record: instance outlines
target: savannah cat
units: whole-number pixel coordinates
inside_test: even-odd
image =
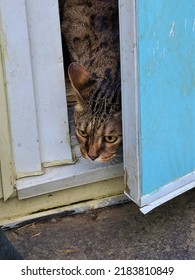
[[[119,30],[118,21],[118,0],[60,0],[61,24],[62,37],[65,42],[72,62],[68,68],[68,75],[75,92],[77,100],[74,110],[75,133],[80,146],[81,153],[84,158],[99,162],[105,162],[110,160],[116,156],[118,150],[121,146],[122,142],[121,99],[120,76]]]

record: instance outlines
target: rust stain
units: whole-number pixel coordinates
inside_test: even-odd
[[[126,168],[125,169],[124,177],[125,187],[125,192],[129,194],[130,196],[130,192],[128,184],[129,178],[128,172]]]

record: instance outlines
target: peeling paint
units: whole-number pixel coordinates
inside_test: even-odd
[[[173,37],[174,35],[175,21],[173,21],[169,34],[170,37]]]
[[[158,51],[159,47],[159,41],[156,42],[157,46],[156,48]]]
[[[194,34],[191,30],[195,30],[194,4],[194,0],[189,0],[189,6],[184,0],[160,1],[143,1],[140,1],[138,11],[138,39],[141,38],[138,43],[138,74],[138,84],[140,125],[141,130],[140,134],[141,152],[140,158],[141,196],[150,193],[174,179],[189,173],[194,169],[193,153],[194,149],[194,131],[191,124],[194,119],[194,70]],[[131,170],[128,170],[130,178],[129,186],[132,197],[132,185]],[[157,13],[159,17],[159,21],[157,21]],[[160,164],[157,168],[157,166],[160,160]]]
[[[128,173],[127,169],[125,168],[124,178],[125,186],[124,192],[129,194],[130,196],[130,190],[128,186],[129,177],[127,176],[129,176]]]
[[[187,19],[185,17],[185,24],[184,25],[186,30],[187,26]]]
[[[163,57],[165,57],[165,53],[166,49],[164,47],[163,52]]]
[[[195,18],[194,20],[192,29],[193,33],[195,29]]]

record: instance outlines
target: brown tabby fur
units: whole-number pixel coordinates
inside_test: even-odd
[[[60,3],[62,36],[66,43],[72,63],[69,65],[68,70],[69,77],[77,97],[77,102],[74,113],[75,129],[76,134],[80,147],[81,153],[84,158],[101,162],[105,162],[113,158],[117,153],[117,151],[121,145],[122,141],[120,82],[119,38],[118,21],[118,11],[117,0],[61,0]]]

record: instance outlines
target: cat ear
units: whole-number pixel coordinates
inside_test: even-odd
[[[74,62],[70,64],[68,68],[68,72],[69,78],[73,87],[76,89],[76,93],[77,93],[79,100],[80,98],[84,99],[85,96],[83,96],[82,91],[89,85],[90,79],[90,75],[86,68],[82,65],[76,62]]]

